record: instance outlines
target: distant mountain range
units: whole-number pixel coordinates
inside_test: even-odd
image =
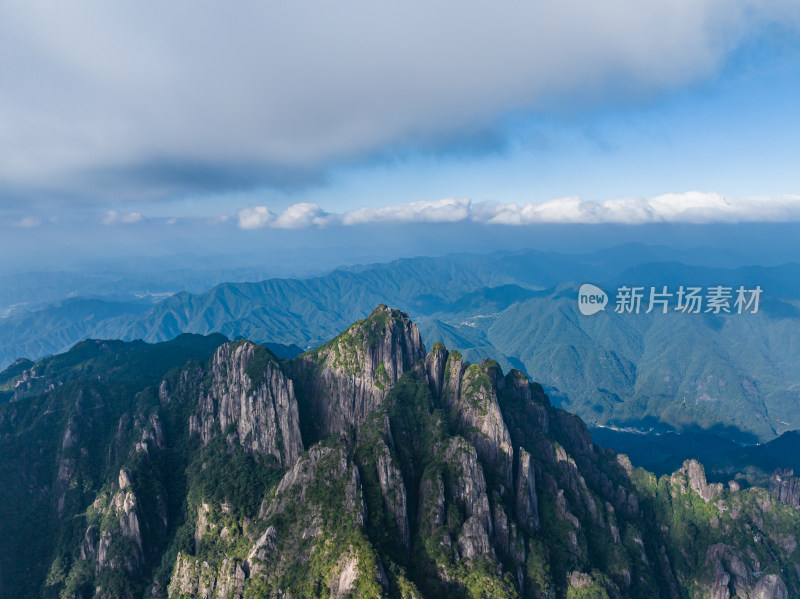
[[[667,430],[705,429],[744,442],[772,439],[784,431],[800,429],[800,371],[795,358],[800,352],[800,264],[727,268],[699,266],[704,252],[675,251],[668,248],[631,245],[589,254],[575,255],[528,251],[396,260],[390,263],[339,269],[323,276],[304,279],[272,279],[257,283],[223,283],[199,295],[182,292],[154,304],[111,302],[101,299],[71,299],[45,308],[0,319],[0,363],[6,365],[21,357],[35,358],[64,350],[85,337],[162,342],[183,333],[221,333],[229,338],[243,337],[267,344],[285,357],[322,344],[380,302],[401,306],[414,317],[427,343],[442,341],[475,362],[489,356],[506,368],[519,368],[541,382],[556,403],[576,413],[590,423]],[[660,286],[700,285],[759,286],[765,290],[759,313],[738,315],[684,314],[615,314],[612,308],[589,318],[577,312],[577,285],[588,280],[612,292],[621,285]]]

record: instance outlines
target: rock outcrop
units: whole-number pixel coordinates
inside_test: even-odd
[[[377,450],[379,454],[376,461],[376,468],[384,505],[394,521],[400,540],[405,547],[409,548],[410,534],[407,507],[407,494],[401,471],[396,465],[389,448],[384,442],[380,440]]]
[[[168,591],[168,598],[173,599],[195,598],[210,599],[241,599],[243,595],[246,573],[241,564],[230,558],[224,558],[218,568],[211,567],[208,562],[199,560],[187,554],[179,552]]]
[[[447,366],[449,354],[445,347],[442,343],[438,342],[433,345],[430,352],[425,359],[425,370],[434,396],[437,400],[442,397],[445,381],[445,373]]]
[[[418,329],[405,313],[382,305],[375,308],[367,319],[357,322],[336,338],[318,349],[298,358],[295,368],[299,391],[316,415],[316,434],[320,437],[355,428],[380,405],[390,389],[405,372],[424,367],[425,351]]]
[[[281,589],[283,577],[289,569],[295,568],[298,556],[304,556],[311,576],[325,575],[316,583],[328,588],[331,597],[346,596],[357,584],[376,593],[387,584],[385,572],[368,546],[364,529],[367,513],[359,471],[345,449],[339,445],[317,444],[301,457],[280,481],[273,496],[265,500],[260,509],[259,520],[265,527],[249,551],[247,560],[254,588]]]
[[[207,349],[155,376],[143,372],[165,357],[161,347],[91,342],[80,351],[104,352],[103,371],[59,357],[70,378],[91,371],[89,380],[68,379],[62,386],[46,367],[47,382],[29,379],[42,393],[0,408],[0,441],[3,459],[0,511],[0,596],[36,595],[86,599],[145,596],[160,599],[329,596],[333,597],[583,597],[683,599],[689,597],[779,599],[800,596],[800,492],[793,472],[775,472],[767,490],[750,484],[710,484],[700,463],[688,459],[676,473],[658,478],[612,450],[596,446],[582,420],[552,406],[542,388],[516,369],[504,376],[493,360],[470,364],[437,342],[426,357],[417,329],[404,313],[382,306],[323,347],[289,360],[278,359],[263,347],[247,342],[187,338],[170,347],[181,352],[197,342]],[[19,532],[29,525],[8,517],[9,507],[35,521],[48,539],[24,538],[37,547],[28,561],[5,559],[26,549]],[[115,382],[123,350],[136,354],[137,366]],[[30,573],[30,593],[20,568]]]
[[[119,475],[118,480],[119,492],[115,494],[112,501],[112,505],[115,512],[119,519],[120,529],[122,536],[132,540],[141,552],[142,548],[142,538],[139,524],[138,507],[138,500],[131,488],[130,473],[125,469],[121,469]]]
[[[519,448],[518,453],[519,458],[516,484],[515,499],[516,517],[518,522],[530,533],[535,532],[539,527],[538,502],[536,490],[535,469],[532,457],[524,448]]]
[[[275,492],[275,497],[271,503],[262,505],[261,517],[268,518],[300,505],[313,504],[308,496],[310,492],[336,484],[341,482],[343,494],[333,500],[342,502],[335,507],[346,514],[353,515],[359,524],[363,524],[366,516],[366,511],[362,495],[359,471],[343,448],[317,445],[311,448],[282,478]],[[328,498],[314,496],[316,501]]]
[[[800,478],[796,477],[792,469],[776,471],[770,478],[770,489],[777,497],[783,503],[797,509],[800,509]]]
[[[505,382],[498,365],[494,361],[484,360],[482,364],[465,364],[459,352],[449,352],[443,369],[441,365],[446,350],[440,349],[427,360],[428,376],[434,389],[441,388],[440,400],[469,441],[475,446],[481,458],[492,467],[493,476],[497,476],[506,490],[512,486],[513,449],[509,432],[505,424],[498,400],[498,393],[503,391]]]
[[[673,475],[672,479],[673,483],[681,484],[681,476],[684,477],[690,488],[703,498],[706,503],[717,497],[722,491],[723,487],[722,483],[710,484],[707,483],[704,467],[696,460],[685,460],[681,469]]]
[[[760,563],[755,553],[742,554],[732,547],[723,543],[710,546],[706,554],[705,565],[712,576],[712,582],[707,588],[708,596],[718,599],[729,599],[736,597],[751,599],[789,599],[788,590],[782,578],[776,574],[764,574],[759,571]]]
[[[784,582],[777,574],[768,574],[759,579],[751,595],[752,599],[789,599],[788,591]]]
[[[154,452],[163,449],[165,440],[164,435],[163,428],[158,414],[152,414],[146,423],[141,425],[142,430],[140,440],[136,443],[135,448],[137,452],[149,455]]]
[[[144,563],[143,541],[140,523],[141,515],[138,497],[133,490],[129,471],[124,468],[118,472],[117,491],[104,493],[94,501],[89,511],[93,522],[89,525],[84,534],[79,554],[81,559],[93,562],[97,572],[105,568],[124,569],[131,573],[137,572]],[[129,543],[112,547],[112,540],[116,537],[127,539]]]
[[[452,475],[448,493],[459,507],[463,508],[466,519],[458,535],[457,543],[462,559],[471,560],[480,555],[488,553],[492,550],[493,525],[485,478],[475,448],[463,439],[454,437],[445,452],[445,458]]]
[[[235,342],[220,346],[214,355],[211,365],[211,383],[207,391],[198,399],[196,412],[190,419],[190,430],[200,435],[204,444],[233,426],[238,443],[249,452],[275,456],[280,466],[291,466],[297,459],[303,449],[299,425],[298,409],[293,383],[283,372],[278,364],[266,349],[249,342]]]

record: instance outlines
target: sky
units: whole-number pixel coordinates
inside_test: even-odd
[[[103,252],[202,250],[210,238],[216,247],[256,245],[271,235],[282,242],[350,244],[355,234],[379,244],[383,228],[406,229],[409,239],[422,234],[421,225],[462,223],[464,237],[484,228],[495,237],[544,224],[610,224],[800,222],[800,0],[618,0],[409,1],[394,4],[347,0],[314,3],[243,0],[231,5],[202,1],[38,2],[0,3],[0,250],[11,258]]]

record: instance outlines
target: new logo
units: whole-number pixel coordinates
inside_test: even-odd
[[[608,297],[604,291],[595,285],[589,284],[582,284],[578,293],[578,305],[580,312],[584,315],[589,316],[605,309],[608,302]]]

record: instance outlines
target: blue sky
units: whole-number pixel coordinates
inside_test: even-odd
[[[800,148],[800,39],[796,31],[782,30],[776,39],[765,33],[747,42],[726,57],[719,70],[698,81],[655,96],[616,99],[597,106],[577,106],[565,112],[530,113],[511,118],[499,129],[500,146],[461,152],[452,147],[449,152],[405,155],[385,162],[378,160],[334,173],[335,186],[310,191],[305,198],[343,211],[357,198],[364,204],[379,201],[374,190],[383,190],[385,202],[399,204],[413,198],[467,197],[476,200],[525,203],[576,195],[587,199],[608,200],[624,197],[649,197],[692,190],[715,191],[734,197],[797,194],[800,189]],[[280,199],[292,203],[291,195]]]
[[[317,14],[276,3],[243,2],[230,9],[210,3],[124,3],[79,2],[68,9],[31,2],[0,7],[0,215],[7,245],[25,240],[42,248],[79,233],[109,243],[118,237],[166,239],[173,224],[206,235],[209,227],[220,227],[220,237],[262,234],[267,228],[327,229],[354,225],[473,221],[501,226],[556,222],[616,223],[781,221],[800,220],[800,3],[696,0],[582,2],[420,3],[386,6],[350,1],[316,5]]]

